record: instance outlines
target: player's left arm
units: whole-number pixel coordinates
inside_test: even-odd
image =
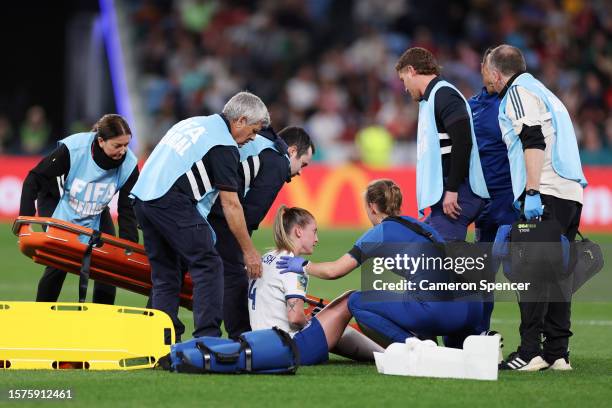
[[[308,284],[308,274],[298,274],[291,273],[287,274],[279,274],[282,283],[285,296],[287,320],[292,329],[298,330],[305,326],[308,321],[308,318],[304,311],[304,306]]]
[[[289,324],[292,329],[299,330],[304,327],[308,323],[308,319],[304,312],[304,300],[300,298],[290,298],[286,300],[286,308],[287,316]]]

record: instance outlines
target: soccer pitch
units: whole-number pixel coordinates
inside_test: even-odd
[[[574,303],[572,314],[574,336],[571,341],[572,372],[540,372],[534,373],[500,372],[499,381],[489,382],[385,376],[377,374],[374,364],[362,364],[332,356],[329,364],[313,367],[300,367],[296,376],[253,375],[183,375],[154,370],[141,370],[128,372],[60,371],[22,371],[0,370],[0,405],[9,404],[20,407],[41,406],[41,401],[8,401],[8,389],[71,389],[73,397],[66,405],[95,407],[166,406],[194,407],[239,406],[313,406],[325,408],[339,406],[437,406],[513,406],[521,405],[554,406],[610,406],[612,392],[612,303]],[[0,224],[0,300],[33,300],[43,267],[35,264],[19,252],[9,224]],[[312,260],[333,260],[349,250],[361,231],[354,230],[328,231],[320,231],[318,247]],[[505,354],[516,349],[518,341],[518,309],[515,303],[497,303],[493,316],[492,329],[502,332],[505,340]],[[334,281],[310,280],[309,292],[317,296],[332,298],[348,289],[358,289],[360,285],[359,272],[355,271],[347,277]],[[116,304],[144,307],[145,297],[118,289]],[[74,302],[77,298],[77,276],[68,274],[60,300]],[[262,253],[273,244],[270,229],[263,229],[255,234],[256,244]],[[186,335],[191,332],[193,324],[190,310],[181,309],[180,316],[187,326]],[[590,234],[591,238],[600,243],[612,243],[612,236]],[[0,322],[0,330],[11,330]],[[611,272],[608,266],[602,273]],[[55,406],[59,401],[47,402]]]

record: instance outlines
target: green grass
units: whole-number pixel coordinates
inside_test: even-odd
[[[485,404],[496,406],[536,405],[541,406],[609,406],[612,398],[612,303],[576,302],[573,308],[573,336],[571,342],[573,372],[501,373],[497,382],[486,382],[385,376],[377,374],[374,364],[360,364],[334,357],[328,364],[315,367],[301,367],[296,376],[216,375],[181,375],[151,370],[126,372],[38,371],[0,371],[0,405],[7,403],[7,389],[42,389],[71,388],[75,399],[68,405],[93,407],[156,406],[205,407],[228,406],[313,406],[326,408],[333,406],[481,406]],[[0,300],[33,300],[42,267],[33,263],[19,252],[9,225],[0,223]],[[361,231],[322,231],[314,260],[331,260],[348,250]],[[515,303],[497,303],[493,317],[493,328],[503,333],[507,352],[516,348],[518,341],[518,310]],[[359,272],[335,281],[311,280],[309,291],[318,296],[333,297],[347,289],[360,288]],[[119,290],[116,304],[143,306],[147,300],[142,296]],[[77,298],[77,280],[75,275],[68,275],[60,300],[73,301]],[[256,243],[262,251],[272,243],[269,229],[256,233]],[[186,333],[190,332],[192,325],[191,312],[182,309],[180,315],[188,327]],[[591,236],[598,242],[612,242],[612,236]],[[40,406],[40,402],[17,402],[14,406]],[[11,329],[2,326],[0,321],[0,330]]]

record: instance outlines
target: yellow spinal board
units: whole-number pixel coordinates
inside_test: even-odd
[[[66,303],[16,302],[0,301],[0,369],[78,369],[101,370],[124,370],[152,368],[159,358],[170,352],[170,346],[174,340],[174,331],[171,319],[164,313],[158,310],[88,303]]]

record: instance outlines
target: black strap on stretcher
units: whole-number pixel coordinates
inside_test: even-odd
[[[79,274],[79,303],[84,303],[87,295],[88,283],[90,272],[91,259],[92,251],[94,246],[98,247],[102,245],[101,232],[97,230],[94,230],[90,238],[86,249],[83,257],[82,264]]]

